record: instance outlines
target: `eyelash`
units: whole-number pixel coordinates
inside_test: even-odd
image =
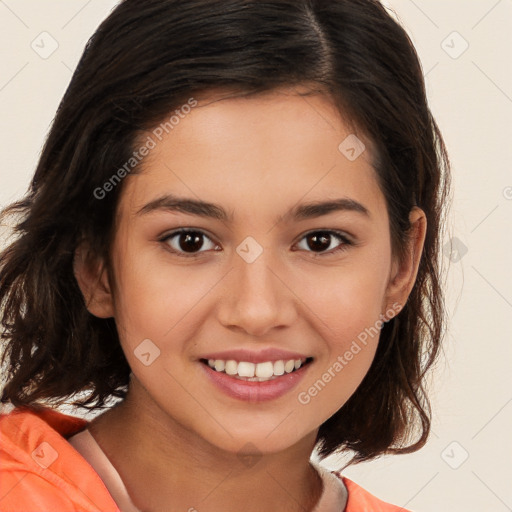
[[[315,234],[325,234],[328,236],[333,236],[343,243],[333,249],[319,253],[316,253],[312,251],[305,251],[310,252],[316,257],[324,257],[324,255],[333,255],[348,250],[349,246],[356,245],[348,237],[341,232],[330,230],[314,230],[303,235],[299,242],[308,236]],[[192,229],[182,228],[166,235],[158,241],[163,242],[169,247],[168,241],[180,234],[187,233],[192,233],[201,235],[211,240],[211,238],[204,232],[198,229]],[[206,251],[201,251],[194,253],[187,254],[170,248],[170,251],[180,257],[189,258],[193,258]]]

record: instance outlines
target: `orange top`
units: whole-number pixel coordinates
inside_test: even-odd
[[[121,512],[100,477],[88,462],[66,439],[87,427],[90,422],[84,419],[64,414],[56,410],[47,408],[37,412],[27,409],[15,409],[9,413],[0,415],[0,512]],[[348,478],[335,474],[341,478],[348,492],[348,501],[344,512],[408,512],[404,509],[385,503],[373,496]]]

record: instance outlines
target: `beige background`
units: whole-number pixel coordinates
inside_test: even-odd
[[[433,376],[432,395],[435,414],[432,435],[427,445],[418,453],[405,456],[387,457],[345,470],[345,474],[381,498],[418,512],[461,511],[505,512],[512,509],[511,463],[512,449],[512,380],[510,376],[512,356],[510,320],[512,316],[512,175],[511,171],[512,153],[512,0],[390,0],[384,3],[393,8],[413,39],[423,64],[431,107],[445,137],[453,165],[454,196],[446,259],[453,248],[448,284],[448,302],[451,322],[445,344],[445,357]],[[13,201],[24,193],[35,168],[43,142],[56,110],[87,40],[116,3],[112,0],[0,0],[0,135],[2,143],[0,174],[0,206]],[[335,468],[336,462],[332,457],[324,463]],[[52,50],[52,45],[59,45],[50,56],[40,54]]]

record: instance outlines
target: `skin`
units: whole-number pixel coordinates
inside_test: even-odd
[[[126,400],[91,422],[91,432],[119,472],[135,505],[144,510],[253,511],[312,510],[322,491],[321,481],[309,462],[319,427],[347,401],[365,376],[374,357],[379,336],[375,336],[306,405],[297,401],[298,394],[308,390],[349,348],[360,333],[374,325],[393,304],[405,304],[416,277],[426,229],[425,212],[415,207],[409,216],[413,229],[406,259],[400,263],[392,257],[387,209],[372,166],[371,142],[358,133],[367,148],[354,162],[347,159],[337,148],[352,131],[324,95],[301,96],[296,89],[281,89],[255,98],[204,99],[145,157],[142,174],[127,176],[118,211],[118,227],[112,250],[114,279],[109,279],[104,262],[87,258],[84,246],[77,250],[75,274],[91,313],[102,318],[115,317],[123,349],[133,373]],[[197,359],[206,353],[242,347],[253,351],[272,346],[306,354],[314,358],[301,384],[281,397],[267,402],[246,402],[226,396],[208,381]],[[235,218],[229,222],[162,210],[140,215],[135,212],[164,192],[222,205]],[[298,203],[345,197],[353,199],[367,207],[369,216],[342,210],[317,218],[298,221],[287,219],[286,213]],[[207,234],[189,258],[170,252],[183,250],[179,236],[164,243],[158,239],[180,227],[199,229]],[[350,235],[355,244],[335,254],[331,251],[343,243],[332,235],[322,249],[309,244],[305,235],[314,230],[337,230]],[[250,235],[264,250],[253,263],[246,262],[235,250]],[[147,338],[160,349],[160,356],[146,367],[133,352]],[[252,463],[240,456],[240,452],[256,455]]]

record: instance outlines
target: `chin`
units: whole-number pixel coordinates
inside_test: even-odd
[[[311,449],[313,449],[316,436],[316,431],[308,434],[306,431],[303,435],[295,431],[291,432],[287,428],[278,426],[283,419],[281,417],[278,421],[266,424],[264,428],[252,428],[248,425],[236,425],[229,422],[229,434],[220,427],[216,428],[215,432],[209,431],[202,436],[207,442],[221,450],[233,453],[242,457],[246,455],[257,456],[269,455],[287,450],[309,436],[311,437]]]

